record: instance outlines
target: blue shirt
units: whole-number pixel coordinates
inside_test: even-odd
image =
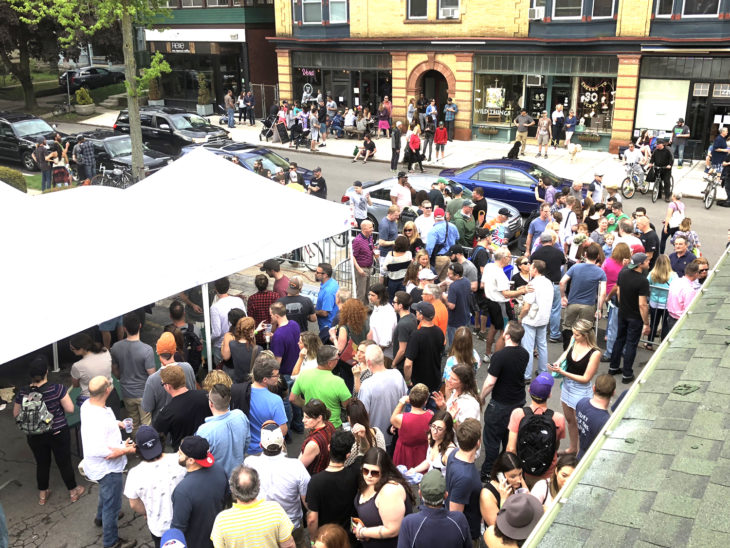
[[[565,119],[565,123],[564,127],[565,131],[574,131],[577,124],[577,120],[575,116],[570,116]]]
[[[458,106],[453,102],[451,103],[447,103],[444,108],[444,111],[445,121],[453,121],[455,118],[455,116],[458,111]],[[452,107],[455,109],[452,111],[448,110]]]
[[[576,457],[580,460],[593,442],[597,434],[607,421],[611,415],[606,410],[595,407],[590,402],[591,398],[586,397],[582,399],[577,403],[575,411],[579,433],[579,451]]]
[[[571,278],[568,299],[568,304],[579,304],[595,306],[597,303],[598,289],[600,282],[606,282],[607,278],[605,273],[601,268],[594,264],[588,263],[580,263],[573,266],[565,274]]]
[[[469,300],[471,296],[471,284],[469,280],[462,277],[451,284],[448,289],[448,302],[456,305],[454,309],[448,309],[448,326],[457,328],[468,324],[470,316]]]
[[[711,154],[711,163],[714,165],[720,164],[726,159],[727,153],[723,151],[719,151],[718,149],[728,149],[726,138],[718,134],[714,141],[712,146],[713,150]]]
[[[222,415],[207,417],[204,424],[199,427],[196,434],[206,439],[210,445],[210,451],[213,455],[216,462],[220,464],[228,477],[235,467],[242,463],[245,457],[245,450],[249,445],[251,440],[249,421],[245,414],[239,409],[235,409]]]
[[[482,487],[479,472],[474,463],[466,462],[456,458],[457,451],[452,451],[447,460],[446,475],[446,491],[449,495],[444,505],[448,508],[450,501],[464,505],[464,514],[468,522],[472,539],[477,539],[480,535],[481,518],[479,500]]]
[[[420,512],[404,516],[398,537],[398,548],[411,548],[415,546],[422,548],[441,548],[445,547],[462,548],[472,548],[471,537],[468,523],[463,513],[448,511],[444,508],[433,508],[423,505]]]
[[[398,225],[397,221],[390,221],[386,215],[380,222],[378,227],[379,239],[386,241],[394,241],[398,235]],[[380,246],[380,256],[385,257],[393,248],[392,244],[391,246]]]
[[[684,255],[680,257],[676,252],[669,255],[672,270],[677,273],[678,277],[683,277],[685,273],[685,267],[697,257],[688,251],[686,251]]]
[[[287,419],[282,398],[272,392],[266,388],[258,388],[251,385],[251,393],[249,417],[250,419],[250,431],[251,435],[247,453],[249,455],[262,453],[262,449],[260,446],[260,432],[264,422],[272,420],[279,425],[287,423]]]
[[[459,237],[459,233],[457,228],[454,224],[443,221],[437,221],[429,232],[427,237],[426,250],[429,256],[433,253],[434,247],[438,244],[443,244],[437,255],[446,255],[451,246],[455,244]],[[447,232],[447,226],[448,228],[448,235]]]
[[[535,243],[540,236],[544,231],[547,226],[551,221],[550,218],[544,221],[538,217],[531,222],[527,233],[533,235],[532,243]]]
[[[321,310],[329,312],[326,317],[317,317],[318,324],[320,331],[331,327],[333,318],[336,316],[339,310],[336,301],[336,294],[339,289],[339,284],[332,278],[320,285],[320,288],[315,309],[318,311]]]
[[[205,548],[214,547],[209,538],[215,519],[219,512],[223,510],[228,487],[227,477],[220,465],[216,462],[212,467],[200,469],[186,474],[174,490],[172,494],[173,513],[171,527],[179,529],[184,533],[188,545]]]

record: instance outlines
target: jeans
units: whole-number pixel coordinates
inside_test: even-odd
[[[99,499],[96,518],[102,520],[103,528],[103,547],[109,547],[115,544],[118,540],[118,514],[121,509],[122,503],[123,476],[120,471],[113,473],[109,473],[99,480]]]
[[[392,148],[392,154],[391,158],[390,167],[392,171],[396,171],[397,170],[400,153],[400,149]]]
[[[247,112],[247,116],[250,122],[250,125],[255,125],[255,107],[252,105],[248,107]]]
[[[235,127],[235,110],[232,108],[227,108],[226,113],[227,111],[227,117],[228,127],[232,128]]]
[[[2,506],[0,503],[0,548],[8,548],[9,544],[9,536],[8,532],[6,519],[4,511]]]
[[[42,434],[27,436],[27,442],[33,453],[36,463],[36,477],[38,490],[43,491],[48,489],[52,454],[65,485],[68,490],[72,490],[77,486],[71,459],[71,453],[70,434],[67,426],[56,433],[49,432]]]
[[[46,170],[41,170],[42,182],[42,191],[49,190],[52,186],[52,169]]]
[[[481,477],[483,480],[490,475],[493,464],[499,455],[502,448],[506,448],[509,434],[508,428],[510,416],[514,409],[523,407],[525,403],[524,399],[521,403],[513,404],[504,404],[491,399],[486,407],[484,414],[483,440],[484,448],[484,460],[481,467]]]
[[[448,141],[453,141],[454,137],[455,125],[455,120],[446,120],[445,123],[447,129]]]
[[[549,324],[550,339],[561,339],[561,332],[560,328],[561,324],[561,309],[562,311],[560,285],[555,283],[553,285],[554,292]]]
[[[609,371],[619,371],[623,352],[624,363],[623,368],[623,375],[624,379],[633,377],[633,364],[635,357],[637,348],[643,327],[643,323],[641,319],[627,318],[618,310],[618,329],[617,336],[612,353]]]
[[[405,291],[405,287],[403,283],[403,279],[394,279],[386,278],[386,285],[388,292],[389,296],[389,300],[392,304],[395,294],[399,291]]]
[[[607,339],[605,356],[610,357],[612,354],[612,350],[615,344],[617,335],[618,321],[618,310],[614,297],[609,303],[608,308],[606,333]]]
[[[678,166],[682,167],[683,163],[683,159],[684,151],[686,144],[686,139],[682,138],[676,138],[672,144],[672,151],[673,155],[678,161]]]
[[[533,367],[533,350],[537,344],[538,356],[537,373],[547,372],[547,366],[548,355],[547,344],[547,325],[535,327],[523,323],[524,333],[523,337],[521,341],[521,346],[526,349],[529,355],[528,362],[524,374],[524,378],[529,381],[532,377]]]
[[[245,120],[246,116],[246,108],[244,107],[239,107],[238,112],[238,122],[240,123],[241,121]]]
[[[663,254],[665,250],[667,241],[679,230],[679,227],[667,227],[667,232],[661,231],[661,236],[659,252],[661,254]]]
[[[283,398],[285,411],[289,424],[290,429],[298,433],[302,432],[304,428],[303,421],[303,409],[290,403],[288,397]],[[283,375],[284,378],[290,390],[294,383],[294,379],[292,379],[290,375]]]
[[[451,326],[447,326],[447,341],[448,347],[450,350],[454,337],[455,337],[455,333],[458,328],[458,327]]]
[[[427,161],[431,161],[432,150],[433,140],[433,134],[429,134],[424,136],[422,148],[422,154],[426,156],[426,151],[428,151],[427,156]]]
[[[426,122],[427,118],[425,112],[424,113],[420,113],[418,114],[419,118],[419,124],[422,132],[424,130],[426,126]]]
[[[650,314],[650,333],[648,339],[649,341],[653,341],[656,336],[660,322],[661,324],[661,330],[660,341],[664,340],[669,331],[668,321],[669,315],[666,309],[655,308],[650,306],[649,310]]]

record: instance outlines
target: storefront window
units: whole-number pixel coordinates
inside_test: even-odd
[[[587,132],[607,133],[611,131],[612,123],[616,80],[612,78],[581,78],[579,83],[578,98],[578,107],[575,112],[580,125],[584,126]]]
[[[522,102],[523,84],[524,77],[520,75],[500,75],[478,74],[475,77],[473,120],[474,124],[511,124],[513,119],[518,113]]]
[[[323,85],[322,78],[322,70],[311,68],[294,68],[293,88],[294,98],[281,97],[285,99],[299,100],[303,103],[307,103],[311,99],[316,99],[318,89],[322,89]]]

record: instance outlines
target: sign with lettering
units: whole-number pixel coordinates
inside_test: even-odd
[[[170,42],[170,53],[189,53],[195,49],[190,47],[190,42]]]
[[[497,116],[504,116],[508,117],[512,115],[512,113],[510,110],[492,109],[484,108],[475,109],[476,113],[484,115]]]
[[[315,70],[313,69],[308,69],[302,68],[301,71],[303,76],[309,76],[314,77],[315,75]]]

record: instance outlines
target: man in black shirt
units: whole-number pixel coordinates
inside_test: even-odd
[[[542,260],[546,266],[545,276],[553,283],[553,288],[554,292],[549,325],[549,338],[550,342],[562,342],[560,327],[561,317],[561,297],[559,283],[562,276],[561,268],[566,262],[566,258],[563,252],[554,246],[554,236],[549,233],[543,232],[540,237],[542,245],[530,256],[532,260]]]
[[[674,162],[674,158],[670,149],[666,148],[664,140],[660,139],[656,141],[656,147],[651,157],[649,166],[653,166],[656,168],[664,168],[657,174],[661,176],[661,181],[657,180],[657,185],[663,182],[664,196],[665,202],[669,202],[671,198],[670,182],[671,174],[671,170]],[[660,189],[660,196],[661,194],[661,187]]]
[[[314,306],[310,298],[299,295],[303,285],[302,277],[296,276],[292,276],[289,280],[287,291],[287,296],[280,298],[277,302],[284,304],[286,311],[286,315],[288,320],[296,322],[300,328],[300,332],[306,332],[308,329],[308,322],[315,322],[316,318]]]
[[[484,195],[484,189],[478,186],[474,188],[472,195],[472,201],[475,203],[472,214],[475,220],[477,228],[481,227],[487,219],[486,218],[488,207],[487,201]]]
[[[439,178],[438,180],[432,183],[431,188],[428,194],[428,199],[432,206],[434,212],[436,208],[445,208],[445,202],[443,194],[443,190],[447,184],[447,180],[443,178]]]
[[[652,228],[648,217],[644,216],[638,216],[636,222],[636,227],[639,233],[639,238],[650,261],[649,268],[649,272],[653,269],[659,255],[659,251],[660,241],[658,236]]]
[[[484,412],[483,444],[485,458],[481,468],[481,478],[483,482],[488,481],[492,467],[502,448],[506,448],[509,434],[508,427],[511,414],[514,409],[524,407],[525,403],[524,372],[529,360],[529,354],[520,344],[525,329],[515,321],[509,321],[503,337],[505,342],[504,348],[494,353],[489,364],[488,374],[481,391],[482,404],[486,401],[486,397],[491,393],[491,399]]]
[[[395,311],[398,316],[398,322],[393,334],[393,354],[392,368],[397,368],[402,374],[405,357],[408,342],[413,332],[417,330],[418,324],[415,316],[409,312],[412,301],[411,296],[404,291],[396,292],[392,303]]]
[[[339,525],[347,531],[351,531],[350,520],[354,513],[354,507],[353,502],[358,490],[358,481],[360,473],[360,457],[348,467],[344,467],[344,463],[348,458],[355,439],[351,432],[337,430],[332,436],[330,443],[330,456],[329,465],[326,469],[312,477],[307,488],[306,503],[308,509],[307,518],[307,525],[310,538],[317,538],[319,527],[331,523]],[[354,545],[355,538],[349,532],[351,541]]]
[[[435,310],[433,304],[423,301],[413,307],[416,312],[416,318],[422,327],[413,332],[407,344],[404,367],[404,377],[409,387],[419,383],[425,384],[431,393],[438,390],[441,384],[441,356],[444,346],[444,334],[442,330],[433,324]]]
[[[327,199],[327,187],[325,179],[322,176],[322,172],[321,167],[316,167],[313,171],[314,176],[312,178],[308,188],[308,193],[323,199]]]
[[[639,340],[641,335],[648,335],[650,328],[648,299],[650,294],[650,287],[646,274],[649,267],[649,259],[645,253],[637,253],[632,256],[631,261],[619,274],[616,285],[619,304],[617,337],[613,349],[608,373],[614,375],[621,373],[620,365],[622,356],[624,360],[622,383],[629,384],[634,381],[633,365]]]
[[[153,426],[159,433],[168,435],[170,444],[174,451],[178,449],[183,438],[195,434],[199,426],[204,423],[206,417],[212,416],[208,402],[208,394],[202,390],[188,390],[185,383],[185,376],[181,367],[172,365],[160,370],[160,377],[164,389],[172,398],[169,403],[162,408],[154,420]]]

